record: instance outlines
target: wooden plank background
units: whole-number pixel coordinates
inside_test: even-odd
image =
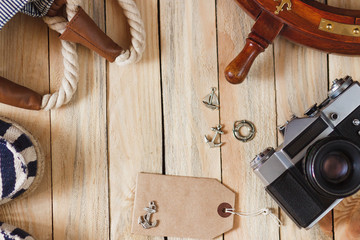
[[[217,178],[237,194],[236,208],[240,211],[253,211],[265,207],[273,208],[286,224],[279,228],[268,217],[244,218],[235,217],[235,229],[217,238],[226,240],[245,239],[295,239],[318,240],[342,239],[337,233],[337,214],[330,215],[329,232],[325,233],[317,226],[308,231],[298,229],[265,192],[261,183],[249,167],[250,160],[265,147],[279,145],[283,139],[277,132],[276,127],[286,121],[292,114],[301,115],[307,107],[324,99],[331,80],[351,74],[355,79],[360,79],[359,58],[353,57],[335,56],[293,44],[279,37],[256,61],[245,83],[236,87],[226,82],[223,73],[224,68],[241,50],[254,21],[237,6],[234,0],[136,0],[144,20],[147,36],[147,47],[142,61],[131,66],[121,67],[108,63],[96,54],[83,47],[78,48],[80,64],[80,81],[77,94],[68,106],[49,112],[33,112],[0,105],[1,115],[14,119],[32,132],[40,141],[46,156],[46,169],[44,178],[38,190],[29,197],[0,207],[0,220],[20,227],[28,231],[38,239],[164,239],[159,237],[134,236],[130,232],[136,175],[140,171],[176,175]],[[62,75],[62,61],[57,34],[49,30],[41,20],[18,14],[0,33],[0,75],[43,93],[56,90]],[[82,0],[82,6],[100,27],[125,49],[129,45],[128,28],[121,9],[114,0]],[[231,131],[235,120],[249,119],[257,126],[257,134],[254,140],[248,143],[241,143],[233,138]],[[204,135],[212,135],[210,128],[223,123],[225,132],[221,139],[225,144],[220,148],[210,150],[203,140]],[[221,104],[220,111],[212,111],[204,107],[200,100],[210,92],[211,87],[217,88]],[[360,3],[355,0],[327,0],[330,5],[360,9]]]

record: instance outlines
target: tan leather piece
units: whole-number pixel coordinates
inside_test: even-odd
[[[61,13],[63,12],[61,11],[62,7],[68,2],[65,0],[55,0],[51,6],[47,14],[47,16],[52,17],[59,15],[63,15]]]
[[[40,110],[41,108],[42,100],[42,96],[32,90],[25,87],[21,86],[2,77],[0,77],[0,102],[17,107],[22,108],[33,110]]]
[[[119,56],[123,49],[111,40],[96,24],[85,12],[80,6],[77,12],[73,18],[68,24],[65,31],[60,37],[60,39],[72,42],[79,43],[93,50],[111,62],[114,62],[117,56]]]
[[[221,217],[218,213],[218,207],[224,202],[233,207],[235,203],[235,193],[230,190],[223,185],[216,179],[204,178],[169,176],[154,174],[140,173],[137,179],[137,183],[132,223],[132,233],[153,236],[163,236],[202,239],[209,239],[214,238],[232,229],[234,222],[234,215],[226,217]],[[154,223],[157,219],[158,223],[156,227],[148,229],[143,228],[138,222],[139,217],[146,215],[145,207],[149,207],[151,201],[155,202],[157,208],[157,212],[151,215],[150,221]]]

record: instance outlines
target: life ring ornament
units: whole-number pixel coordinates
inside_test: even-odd
[[[251,122],[247,120],[243,120],[239,121],[235,121],[234,123],[233,130],[233,134],[236,139],[243,142],[247,142],[251,140],[255,137],[256,132],[255,125]],[[241,129],[244,127],[248,128],[249,132],[247,135],[245,135],[241,134]]]

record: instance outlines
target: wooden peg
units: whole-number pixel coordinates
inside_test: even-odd
[[[282,29],[284,25],[281,21],[272,16],[268,12],[263,11],[259,16],[256,21],[253,27],[251,32],[246,40],[246,43],[243,49],[237,57],[226,67],[225,72],[226,79],[231,83],[236,84],[242,83],[245,79],[253,63],[257,56],[267,48],[279,34]]]

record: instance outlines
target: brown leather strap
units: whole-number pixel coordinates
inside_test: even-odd
[[[33,110],[40,110],[41,108],[42,100],[42,96],[32,90],[12,82],[2,77],[0,77],[0,102],[17,107],[22,108]]]
[[[123,49],[111,40],[96,24],[85,12],[80,6],[77,12],[73,18],[68,24],[65,31],[60,37],[60,39],[72,42],[79,43],[93,50],[111,62],[114,62],[117,56],[119,56]]]
[[[61,12],[62,7],[68,2],[65,0],[55,0],[52,5],[48,11],[47,16],[52,17],[59,15],[62,15],[62,10]]]

